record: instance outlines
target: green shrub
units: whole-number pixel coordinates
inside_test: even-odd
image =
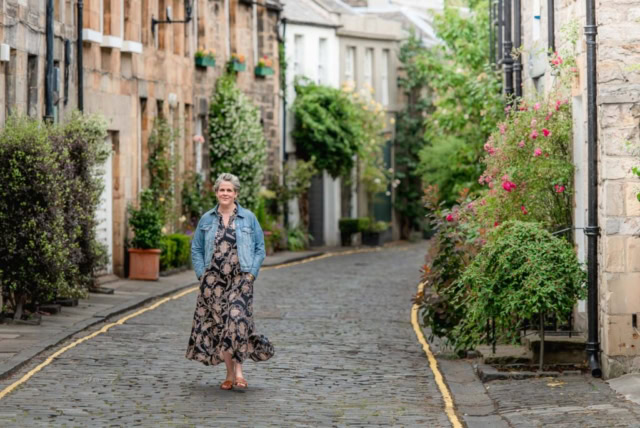
[[[211,100],[209,114],[209,138],[211,177],[215,179],[220,173],[233,173],[238,177],[242,185],[239,194],[239,202],[245,207],[252,210],[256,208],[260,188],[266,164],[266,141],[260,121],[260,113],[249,98],[237,87],[231,75],[225,75],[217,80],[215,91]]]
[[[172,153],[172,147],[175,139],[180,136],[178,130],[174,130],[165,119],[159,117],[154,120],[153,126],[148,140],[149,152],[149,158],[147,162],[147,167],[149,172],[150,182],[149,188],[153,193],[156,199],[156,205],[163,220],[163,225],[175,218],[174,206],[175,198],[175,194],[174,190],[175,184],[174,171],[178,164],[179,159],[177,155]]]
[[[176,248],[174,262],[172,266],[175,267],[181,267],[188,266],[190,262],[191,237],[187,235],[177,233],[175,234],[168,235],[168,238],[172,240],[176,244]]]
[[[84,287],[93,286],[96,273],[105,267],[109,259],[105,245],[97,241],[96,234],[97,223],[96,213],[105,184],[98,166],[104,163],[110,154],[111,149],[106,142],[106,123],[101,117],[94,115],[84,115],[74,111],[70,122],[50,128],[50,138],[58,155],[59,167],[64,177],[64,183],[66,190],[64,214],[65,228],[67,235],[77,244],[70,248],[70,259],[78,268],[77,277],[67,277],[68,283]]]
[[[567,241],[552,235],[539,224],[516,221],[509,221],[492,231],[487,242],[456,282],[469,291],[458,303],[458,307],[463,308],[465,315],[454,332],[457,349],[471,349],[485,340],[485,324],[492,318],[498,330],[506,337],[515,338],[521,326],[518,322],[551,313],[561,317],[569,316],[578,299],[585,296],[585,273],[577,259],[574,249]]]
[[[339,229],[341,233],[346,234],[350,234],[357,233],[358,231],[358,219],[356,218],[343,218],[339,219]]]
[[[287,245],[289,251],[299,251],[307,249],[312,238],[312,236],[302,228],[298,226],[298,227],[287,228]]]
[[[181,193],[182,213],[187,219],[187,225],[191,230],[195,230],[201,216],[207,211],[211,209],[215,206],[216,202],[215,194],[211,191],[206,190],[202,176],[197,173],[189,172],[186,177],[183,183],[183,188]]]
[[[163,221],[162,216],[156,205],[154,193],[149,189],[144,189],[140,195],[140,205],[137,209],[132,206],[128,206],[129,216],[129,221],[134,233],[134,237],[131,242],[132,248],[145,249],[156,249],[160,248],[162,235]]]
[[[175,267],[176,261],[177,243],[168,236],[162,236],[160,243],[161,254],[160,259],[160,270],[165,271],[171,269]]]
[[[8,292],[8,306],[15,311],[16,318],[20,316],[24,305],[29,301],[46,301],[56,293],[61,296],[80,297],[84,295],[84,291],[66,280],[77,276],[77,267],[69,256],[77,250],[77,243],[65,233],[64,202],[69,195],[69,189],[64,186],[64,178],[58,166],[69,156],[66,151],[56,152],[48,137],[48,129],[34,120],[22,117],[10,117],[0,132],[0,209],[0,283]]]

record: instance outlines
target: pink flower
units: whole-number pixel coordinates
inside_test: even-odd
[[[523,204],[520,208],[523,214],[526,215],[528,214],[528,212],[525,206]]]
[[[536,118],[533,118],[531,121],[531,128],[534,129],[535,129],[537,125],[537,121]]]
[[[452,214],[448,214],[446,217],[446,220],[449,222],[453,222],[454,220],[454,218]]]
[[[545,121],[550,121],[548,120],[552,117],[552,113],[550,113],[545,117]]]
[[[562,105],[562,101],[560,100],[559,99],[556,103],[556,111],[558,111],[559,110],[561,105]]]
[[[538,111],[540,108],[540,103],[535,103],[533,108],[534,108],[535,111]]]
[[[545,127],[542,131],[544,136],[547,137],[549,137],[551,135],[551,131],[546,128]]]
[[[530,135],[530,138],[535,140],[536,138],[537,140],[538,135],[539,135],[537,131],[535,130],[533,130]]]
[[[503,182],[509,180],[509,177],[506,173],[504,176],[503,174],[502,180]]]
[[[522,104],[519,108],[520,111],[527,111],[528,109],[526,105],[524,104]]]
[[[554,54],[555,56],[553,60],[552,61],[553,64],[557,66],[562,64],[563,62],[562,58],[559,56],[557,50]]]
[[[519,147],[522,148],[526,145],[525,144],[524,140],[521,140],[518,144]]]
[[[494,155],[495,153],[495,148],[492,147],[490,143],[486,143],[484,146],[484,150],[490,154],[488,155]]]
[[[504,110],[506,114],[509,114],[512,108],[511,104],[510,106],[509,104]]]
[[[501,135],[504,135],[506,131],[506,125],[504,123],[500,123],[499,126],[499,130]]]
[[[474,204],[475,203],[471,202],[467,205],[467,207],[469,210],[473,210],[474,208]]]
[[[514,183],[508,180],[507,180],[502,183],[502,185],[503,189],[508,192],[510,192],[518,186]]]
[[[486,200],[484,199],[483,199],[480,201],[480,205],[483,206],[487,205],[486,204]]]
[[[542,150],[540,148],[536,148],[534,151],[534,157],[538,157],[542,155]]]
[[[556,192],[559,193],[563,193],[565,190],[565,186],[563,185],[557,185],[557,183],[554,187]]]

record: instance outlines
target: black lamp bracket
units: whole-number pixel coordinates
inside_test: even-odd
[[[151,31],[153,36],[155,37],[155,26],[159,24],[169,24],[184,23],[184,24],[188,23],[192,20],[193,0],[187,0],[185,3],[185,20],[172,20],[168,14],[168,19],[164,20],[157,20],[152,15],[151,24]]]

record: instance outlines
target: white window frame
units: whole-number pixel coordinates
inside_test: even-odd
[[[370,91],[374,86],[373,76],[374,52],[374,48],[366,48],[364,58],[363,83],[363,87],[370,96]]]
[[[380,79],[381,77],[381,102],[383,106],[389,106],[389,80],[390,58],[390,50],[385,48],[382,52],[382,65]]]
[[[328,51],[328,42],[327,38],[320,37],[318,43],[318,73],[317,80],[318,84],[324,85],[328,84],[328,74],[327,76],[329,58]]]
[[[304,76],[304,35],[300,34],[294,34],[294,76]]]
[[[345,83],[352,84],[355,88],[355,71],[356,49],[354,46],[349,46],[346,48],[345,63]]]

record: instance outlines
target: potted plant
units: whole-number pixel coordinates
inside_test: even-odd
[[[387,241],[387,232],[389,228],[389,223],[382,221],[370,221],[369,227],[363,233],[362,237],[362,241],[364,245],[373,246],[379,246],[383,244]]]
[[[361,233],[369,228],[370,219],[365,217],[361,218],[341,218],[339,221],[339,229],[341,233],[341,240],[342,246],[350,246],[357,242],[361,241]]]
[[[257,65],[254,70],[256,76],[263,77],[274,74],[273,65],[272,60],[265,55],[259,59]]]
[[[245,56],[241,54],[234,52],[231,56],[231,60],[230,67],[232,71],[236,71],[237,72],[246,70],[246,67]]]
[[[195,54],[195,65],[199,67],[215,67],[215,51],[211,50],[204,50],[203,48],[199,48]]]
[[[133,247],[128,249],[130,257],[130,268],[129,279],[156,280],[159,278],[161,246],[163,224],[162,223],[162,217],[155,205],[155,198],[151,190],[147,189],[141,193],[140,200],[140,207],[136,209],[130,205],[128,209],[129,215],[129,224],[132,228],[134,233],[134,237],[131,243]]]

